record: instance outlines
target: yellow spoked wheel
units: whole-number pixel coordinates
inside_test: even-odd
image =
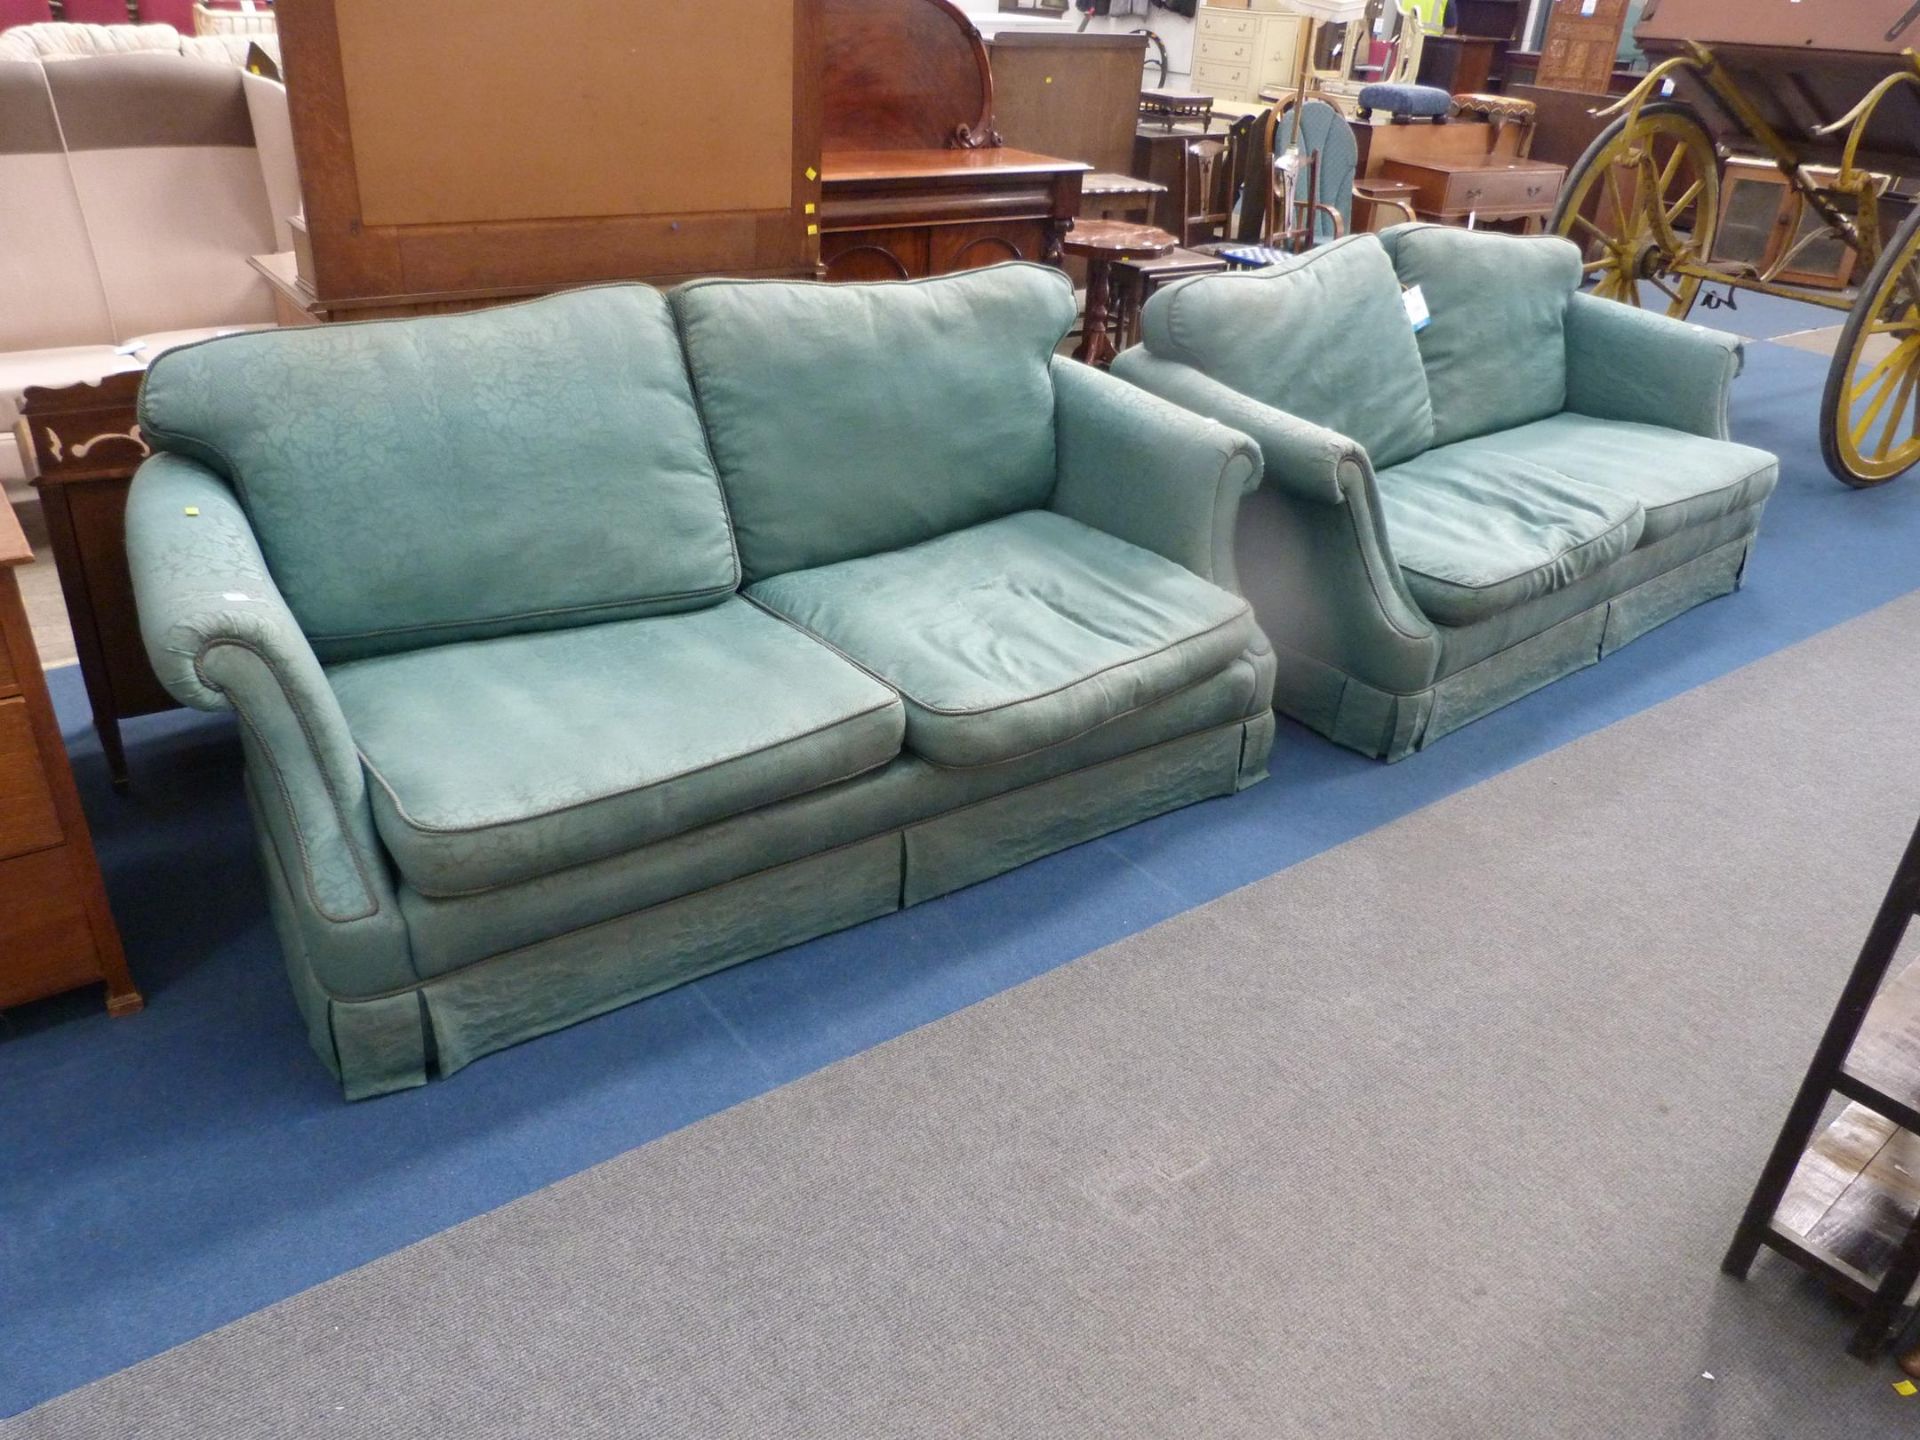
[[[1595,139],[1573,170],[1548,228],[1582,246],[1586,271],[1596,295],[1634,305],[1664,305],[1669,316],[1686,318],[1703,280],[1680,271],[1681,265],[1701,265],[1710,252],[1719,215],[1720,178],[1717,152],[1712,137],[1690,107],[1675,101],[1655,101],[1617,118]],[[1643,282],[1653,287],[1652,295],[1643,295]]]
[[[1863,285],[1841,335],[1823,400],[1822,443],[1827,464],[1837,478],[1857,488],[1881,484],[1920,463],[1920,213],[1918,209],[1898,230]]]

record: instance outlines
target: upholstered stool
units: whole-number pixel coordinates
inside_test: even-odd
[[[1073,356],[1088,364],[1105,367],[1118,351],[1111,334],[1112,266],[1117,263],[1162,257],[1178,247],[1176,236],[1151,226],[1120,221],[1080,219],[1062,243],[1065,253],[1083,258],[1088,262],[1088,287],[1082,339]]]
[[[1501,133],[1510,124],[1521,130],[1517,153],[1524,158],[1530,154],[1532,136],[1537,120],[1537,107],[1534,101],[1495,93],[1467,92],[1452,96],[1452,115],[1457,118],[1489,122],[1494,128],[1494,139],[1496,144]]]
[[[1392,84],[1370,84],[1360,90],[1356,101],[1361,119],[1369,119],[1373,110],[1383,110],[1392,116],[1394,123],[1407,123],[1414,119],[1428,119],[1437,122],[1444,121],[1452,113],[1453,97],[1446,90],[1431,86]]]

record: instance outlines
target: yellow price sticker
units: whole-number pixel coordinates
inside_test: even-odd
[[[818,171],[813,167],[809,166],[804,173],[807,180],[812,181],[818,179]]]
[[[807,234],[810,236],[817,236],[819,233],[819,226],[816,224],[809,224],[807,228]]]
[[[812,215],[816,213],[816,205],[812,202],[807,202],[804,206],[804,213],[808,215]]]
[[[1920,1392],[1920,1385],[1916,1385],[1912,1380],[1901,1380],[1893,1384],[1894,1391],[1904,1397],[1911,1397]]]

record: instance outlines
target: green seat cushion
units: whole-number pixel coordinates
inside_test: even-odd
[[[1394,271],[1377,236],[1365,233],[1342,238],[1265,269],[1190,278],[1163,289],[1142,310],[1142,339],[1151,354],[1190,365],[1244,395],[1345,435],[1363,445],[1378,469],[1424,452],[1433,442],[1434,420],[1419,350]]]
[[[1381,234],[1401,284],[1420,287],[1432,319],[1416,338],[1431,395],[1434,445],[1444,445],[1552,416],[1564,408],[1567,391],[1565,323],[1570,298],[1581,281],[1581,255],[1576,245],[1554,236],[1528,237],[1423,224],[1397,226]]]
[[[452,645],[341,664],[327,672],[368,773],[376,828],[405,879],[424,895],[477,892],[621,852],[873,769],[898,754],[903,732],[902,706],[892,692],[799,631],[735,597],[705,610]]]
[[[1220,672],[1258,637],[1247,602],[1168,560],[1058,514],[1030,510],[906,549],[780,576],[752,585],[748,596],[828,642],[900,693],[906,704],[907,748],[934,764],[957,767],[993,764],[1058,744]]]
[[[1570,478],[1638,500],[1646,511],[1641,546],[1765,501],[1778,483],[1778,461],[1772,454],[1746,446],[1651,425],[1567,413],[1464,443],[1461,450],[1528,460]]]
[[[251,332],[166,351],[147,373],[140,404],[142,430],[157,448],[187,455],[211,467],[236,488],[278,587],[322,659],[342,659],[484,636],[711,605],[733,591],[738,575],[725,509],[665,301],[650,287],[600,287],[467,314]]]
[[[1414,599],[1434,621],[1464,627],[1571,584],[1632,551],[1645,523],[1641,504],[1629,496],[1567,477],[1531,461],[1458,445],[1443,447],[1376,476],[1387,536]]]
[[[672,299],[750,580],[897,548],[1048,501],[1055,480],[1054,398],[1049,362],[1076,315],[1071,285],[1060,271],[1032,264],[1010,264],[910,283],[836,285],[722,280],[695,282],[676,291]]]

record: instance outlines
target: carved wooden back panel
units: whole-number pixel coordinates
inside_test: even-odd
[[[824,147],[828,152],[969,147],[998,144],[993,118],[993,83],[985,44],[970,20],[949,0],[824,0],[823,31]]]

